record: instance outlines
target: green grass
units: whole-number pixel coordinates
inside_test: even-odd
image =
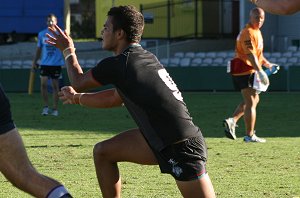
[[[257,134],[267,139],[267,144],[249,144],[243,143],[244,127],[242,120],[238,123],[237,133],[238,139],[234,141],[224,138],[222,120],[231,114],[241,99],[240,93],[184,93],[185,99],[195,123],[200,127],[206,139],[209,153],[208,170],[218,197],[225,198],[230,197],[285,198],[300,197],[300,93],[261,93],[261,100],[257,110]],[[64,105],[59,106],[60,113],[59,117],[41,116],[41,99],[39,94],[32,95],[8,93],[11,101],[14,119],[24,140],[30,158],[35,167],[42,173],[62,181],[75,197],[101,197],[96,178],[92,157],[93,145],[99,141],[109,138],[119,132],[135,126],[133,122],[125,108],[103,109],[89,109],[78,106]],[[122,197],[129,198],[141,197],[174,198],[181,197],[171,176],[160,173],[158,166],[144,166],[128,163],[120,163],[123,186]],[[0,176],[1,189],[0,197],[31,197],[12,186],[4,177]]]

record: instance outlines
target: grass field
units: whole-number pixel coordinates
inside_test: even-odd
[[[257,130],[258,135],[267,138],[267,144],[243,143],[244,127],[242,120],[238,124],[237,133],[238,139],[234,141],[224,138],[222,120],[230,115],[241,99],[240,94],[236,93],[184,93],[185,101],[195,122],[201,129],[206,139],[209,151],[208,170],[218,197],[223,198],[232,197],[259,198],[263,197],[270,198],[291,198],[300,197],[300,93],[263,93],[258,107]],[[42,173],[57,179],[66,185],[75,198],[92,198],[101,196],[96,179],[92,156],[93,145],[97,142],[110,137],[119,132],[136,126],[133,122],[125,108],[105,109],[89,109],[78,106],[60,105],[60,113],[59,117],[41,116],[41,99],[39,94],[31,95],[16,93],[7,94],[11,101],[14,119],[24,140],[30,158],[35,167]],[[158,166],[144,166],[127,163],[120,163],[123,186],[122,197],[127,198],[174,198],[181,197],[171,176],[160,174]],[[31,197],[11,186],[4,177],[0,175],[0,198],[13,197]]]

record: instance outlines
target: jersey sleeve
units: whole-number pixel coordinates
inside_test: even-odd
[[[104,59],[97,64],[93,69],[92,67],[92,74],[95,80],[102,84],[102,85],[113,84],[115,85],[124,79],[124,67],[121,63],[120,59],[122,59],[122,57],[118,56],[114,57],[111,57]]]

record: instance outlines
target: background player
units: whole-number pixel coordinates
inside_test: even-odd
[[[36,53],[32,65],[33,69],[37,69],[38,65],[37,63],[40,58],[40,66],[41,88],[41,93],[43,101],[44,106],[42,111],[42,115],[47,115],[50,113],[55,116],[58,116],[58,104],[59,78],[61,75],[61,69],[64,64],[64,60],[62,54],[59,50],[45,42],[47,39],[46,34],[52,34],[47,28],[39,32]],[[49,110],[48,93],[48,78],[51,78],[53,95],[53,107],[51,112]],[[47,18],[47,23],[48,27],[52,27],[55,31],[55,26],[57,23],[57,17],[53,14],[49,14]]]
[[[243,115],[246,129],[246,135],[244,138],[244,142],[258,142],[263,143],[267,140],[257,137],[255,133],[256,113],[256,109],[259,102],[259,95],[256,89],[253,88],[254,76],[256,72],[259,77],[260,81],[267,86],[269,85],[269,81],[268,77],[264,71],[262,65],[266,66],[268,68],[272,67],[272,65],[263,55],[263,38],[260,29],[265,21],[265,12],[260,8],[253,8],[250,12],[249,22],[243,30],[239,34],[236,41],[236,53],[235,57],[231,62],[231,72],[234,85],[237,90],[242,92],[243,101],[239,104],[231,117],[224,120],[225,134],[228,138],[236,139],[235,129],[237,125],[236,124]]]

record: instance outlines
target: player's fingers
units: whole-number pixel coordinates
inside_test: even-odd
[[[49,40],[46,40],[45,42],[51,45],[55,46],[56,44],[57,43]]]
[[[59,95],[59,99],[63,101],[67,100],[68,98],[64,95],[60,96]]]
[[[47,33],[46,34],[46,35],[49,40],[56,41],[56,37],[55,39],[54,37]]]
[[[66,36],[65,35],[63,31],[62,31],[60,27],[56,24],[55,23],[55,27],[59,33],[58,35]]]
[[[63,86],[61,89],[61,91],[66,90],[66,88],[69,86]]]
[[[64,92],[71,92],[71,90],[72,90],[70,86],[65,86],[61,88],[61,91]]]
[[[48,27],[48,30],[52,33],[55,38],[57,38],[59,34],[58,35],[57,31],[54,31],[56,30],[51,27]]]
[[[66,32],[68,31],[64,30],[64,33],[69,39],[70,35]]]
[[[63,100],[63,104],[71,104],[69,100],[65,100],[64,102]]]
[[[50,35],[51,34],[46,33],[46,37],[49,39],[45,41],[47,43],[51,45],[56,45],[57,39]]]

